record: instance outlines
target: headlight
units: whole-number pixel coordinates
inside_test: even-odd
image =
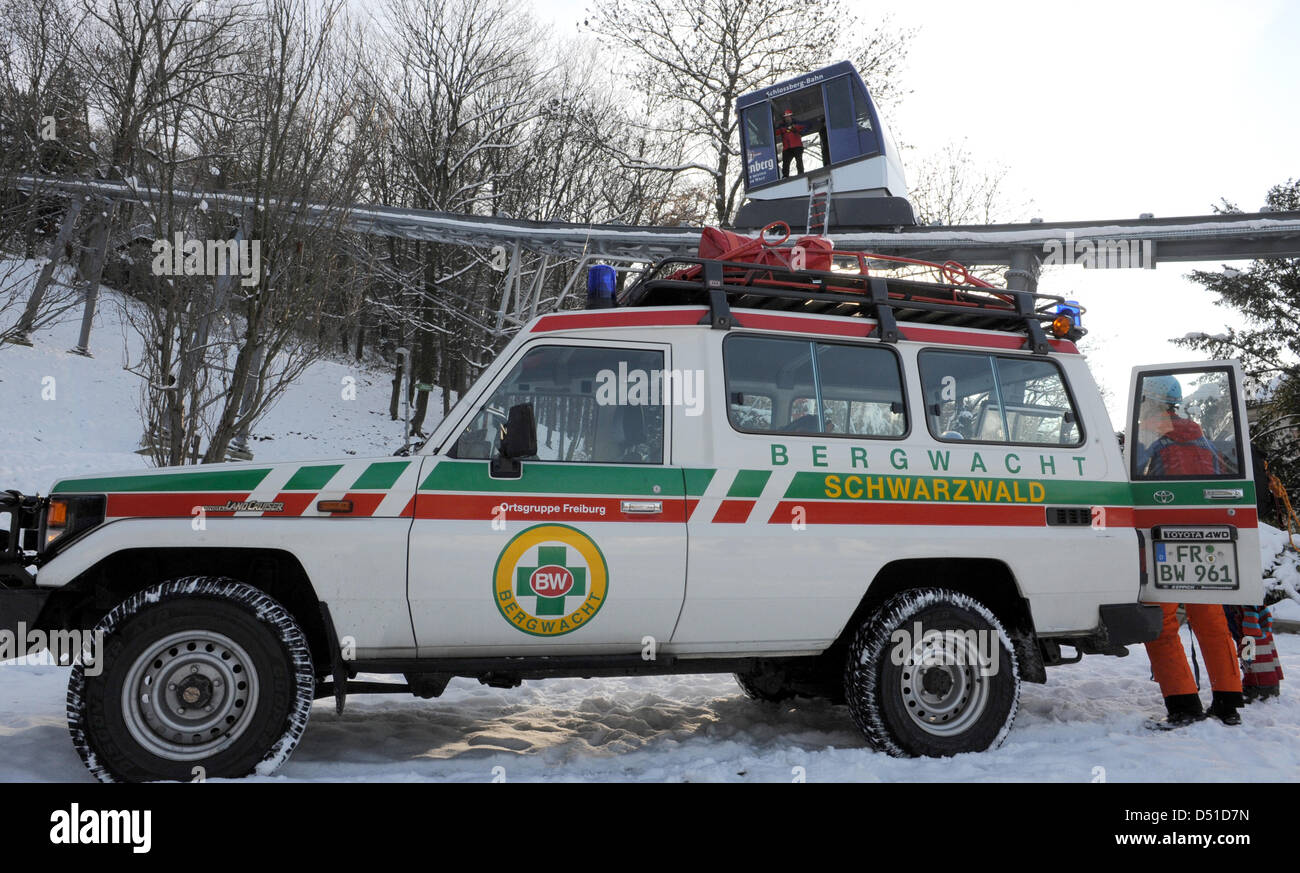
[[[44,517],[42,531],[42,537],[45,551],[59,539],[70,539],[77,534],[96,526],[104,521],[106,499],[104,495],[62,495],[49,498]]]

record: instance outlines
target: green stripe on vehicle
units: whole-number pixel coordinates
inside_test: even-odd
[[[771,470],[739,470],[727,493],[727,498],[759,498],[771,475]]]
[[[363,489],[372,490],[385,490],[391,488],[410,463],[408,460],[399,462],[380,462],[371,464],[361,475],[351,487],[355,490]]]
[[[322,490],[333,476],[342,468],[341,464],[330,465],[308,466],[299,468],[285,485],[283,490]]]
[[[1073,504],[1128,506],[1131,501],[1130,485],[1126,482],[1069,481],[949,476],[919,476],[872,473],[800,472],[795,475],[784,495],[785,499],[829,499],[891,502],[920,500],[926,502]]]
[[[686,493],[689,496],[703,496],[716,471],[710,468],[684,468]]]
[[[272,470],[268,468],[219,471],[202,471],[175,473],[162,473],[63,480],[54,486],[51,493],[98,492],[252,492]]]
[[[522,477],[515,479],[494,479],[489,476],[489,462],[443,460],[433,469],[420,486],[420,491],[489,492],[521,493],[642,495],[683,496],[684,478],[679,468],[667,467],[656,468],[577,464],[561,462],[524,462]]]

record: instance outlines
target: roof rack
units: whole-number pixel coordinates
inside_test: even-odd
[[[923,281],[838,271],[796,270],[764,264],[693,258],[668,258],[651,265],[620,295],[618,306],[633,307],[707,305],[711,309],[706,321],[716,329],[726,330],[736,325],[730,309],[744,308],[877,319],[881,341],[893,343],[906,338],[898,322],[939,324],[982,329],[1024,331],[1027,350],[1046,355],[1050,349],[1044,326],[1061,314],[1064,297],[999,289],[981,285]],[[1075,324],[1065,338],[1076,340],[1087,332]]]

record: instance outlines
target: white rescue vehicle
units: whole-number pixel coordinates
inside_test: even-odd
[[[434,698],[458,675],[501,688],[539,677],[734,672],[746,694],[766,701],[814,694],[841,701],[873,747],[895,755],[941,756],[996,747],[1013,724],[1021,682],[1045,682],[1045,668],[1092,654],[1121,655],[1160,631],[1159,601],[1255,604],[1262,601],[1255,494],[1238,364],[1225,360],[1135,369],[1125,454],[1079,349],[1079,311],[1059,298],[990,288],[950,262],[937,282],[885,277],[875,256],[833,254],[807,239],[806,263],[791,267],[791,249],[754,249],[761,264],[702,258],[654,264],[616,300],[598,296],[587,310],[541,315],[520,332],[416,453],[398,457],[184,467],[62,479],[45,498],[9,493],[0,506],[0,630],[97,631],[103,642],[74,668],[67,701],[72,738],[87,767],[102,780],[189,779],[198,765],[211,777],[273,770],[300,740],[314,699],[398,688]],[[404,675],[404,686],[355,682],[358,672]],[[1174,441],[1168,421],[1195,421],[1195,443]]]

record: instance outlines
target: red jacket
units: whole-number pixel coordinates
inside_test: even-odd
[[[787,149],[803,147],[802,135],[808,128],[804,125],[791,122],[777,128],[776,133],[780,136],[783,148]]]
[[[1224,472],[1217,452],[1205,437],[1199,424],[1190,419],[1175,416],[1160,420],[1143,422],[1143,431],[1163,431],[1162,435],[1149,446],[1146,463],[1138,465],[1149,475],[1215,475]]]

